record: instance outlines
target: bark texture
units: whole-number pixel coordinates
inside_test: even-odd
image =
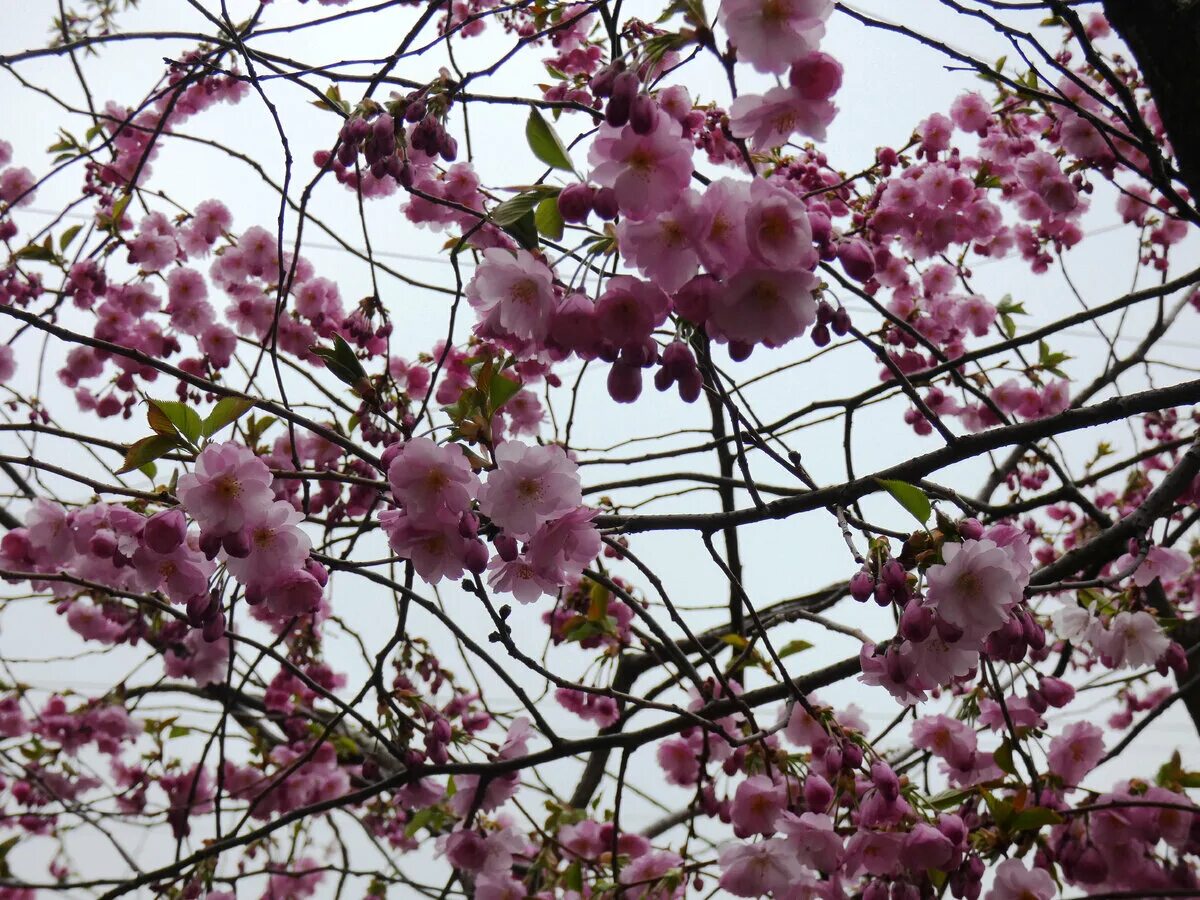
[[[1139,66],[1155,101],[1176,156],[1180,174],[1194,201],[1200,197],[1200,0],[1105,0],[1104,9],[1110,23],[1127,43]]]

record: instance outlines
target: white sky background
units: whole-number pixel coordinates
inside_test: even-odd
[[[870,164],[878,144],[902,145],[921,118],[947,107],[962,90],[987,88],[971,72],[946,71],[947,60],[906,40],[835,15],[823,47],[845,63],[845,80],[825,150],[833,166],[852,173]],[[855,569],[832,517],[816,512],[800,519],[754,526],[740,532],[747,590],[758,608],[849,576]],[[189,208],[214,195],[230,205],[236,231],[258,223],[273,231],[279,198],[249,168],[207,147],[167,140],[148,184]],[[683,405],[674,392],[658,395],[648,383],[639,403],[620,407],[607,397],[601,368],[593,368],[584,382],[572,445],[598,449],[635,436],[709,427],[706,404]],[[1066,258],[1071,277],[1088,305],[1101,304],[1129,290],[1135,275],[1137,229],[1118,226],[1108,192],[1097,191],[1083,228],[1095,234]],[[256,46],[317,65],[387,56],[415,17],[406,7],[256,42]],[[878,365],[864,348],[850,347],[756,386],[747,393],[756,412],[768,421],[813,399],[845,395],[876,382]],[[469,110],[474,160],[486,187],[532,182],[543,171],[525,145],[523,107],[476,105]],[[635,535],[630,546],[657,570],[677,604],[724,606],[728,589],[696,535]],[[136,105],[162,74],[164,60],[192,46],[188,41],[122,43],[81,59],[96,101]],[[0,109],[16,163],[46,173],[57,128],[64,125],[81,137],[88,126],[80,116],[69,122],[53,103],[0,72]],[[398,212],[399,196],[366,203],[372,244],[382,261],[424,281],[454,285],[450,266],[436,255],[448,235],[415,228]],[[228,144],[260,161],[277,180],[282,175],[282,153],[267,111],[254,93],[234,107],[219,105],[192,118],[179,130]],[[1018,325],[1031,328],[1080,308],[1058,272],[1035,278],[1018,258],[976,266],[976,288],[993,301],[1010,292],[1031,314]],[[986,60],[1012,52],[986,25],[955,15],[933,0],[863,0],[857,7],[940,37]],[[395,325],[394,350],[410,358],[445,336],[449,298],[410,287],[380,273],[380,292]],[[264,83],[285,124],[295,158],[294,197],[315,173],[310,154],[333,143],[337,118],[308,104],[313,96],[282,80]],[[855,470],[864,474],[937,447],[937,437],[917,438],[900,420],[902,407],[894,403],[858,414],[854,442]],[[62,656],[84,647],[43,602],[7,605],[0,621],[0,653],[9,658]],[[122,678],[141,656],[124,649],[78,663],[14,666],[22,681],[49,690],[103,691]],[[334,578],[333,609],[375,649],[393,630],[392,600],[365,582]],[[40,336],[26,333],[18,343],[18,390],[40,393],[63,423],[79,422],[70,393],[57,383],[58,351],[51,347],[37,385]],[[303,252],[321,274],[337,281],[347,306],[371,291],[368,266],[308,226]],[[1195,731],[1179,705],[1138,740],[1130,758],[1148,775],[1179,745],[1186,762],[1200,763]],[[0,54],[46,44],[56,0],[8,0],[1,12]],[[789,439],[818,483],[843,480],[840,422],[803,431]],[[185,0],[143,0],[143,8],[120,16],[122,31],[213,30]],[[792,675],[855,653],[854,641],[799,623],[777,630],[777,646],[800,637],[817,646],[788,660]],[[327,177],[315,192],[312,210],[356,246],[363,245],[354,196]],[[540,59],[551,54],[536,48],[519,54],[494,77],[473,83],[477,92],[530,95],[532,82],[546,80]],[[76,166],[41,189],[32,207],[15,215],[23,229],[38,228],[77,195],[83,169]],[[859,705],[873,727],[883,726],[899,710],[884,691],[847,681],[820,693],[826,703]],[[83,105],[78,82],[63,58],[21,64],[18,73],[74,107]],[[1102,365],[1106,347],[1093,330],[1084,328],[1059,337],[1054,346],[1073,355],[1065,370],[1085,384]],[[457,62],[467,70],[484,68],[505,53],[515,39],[492,24],[483,36],[455,43]],[[680,71],[695,100],[728,100],[723,74],[704,57]],[[485,644],[491,625],[469,596],[450,585],[440,595],[459,623]],[[1194,364],[1200,334],[1188,314],[1154,356],[1182,365]],[[538,657],[544,641],[543,603],[516,608],[510,621],[524,650]],[[650,748],[634,756],[630,771],[672,809],[688,801],[686,791],[662,786]],[[888,614],[847,601],[833,616],[881,639],[893,633]],[[777,352],[762,351],[731,370],[743,377],[807,355],[814,349],[806,337]],[[329,659],[355,681],[364,668],[354,644],[330,625]],[[276,0],[263,17],[267,25],[305,21],[339,10]],[[38,457],[95,474],[100,469],[61,441],[42,439],[35,445]],[[395,74],[420,81],[434,77],[447,58],[442,47],[402,63]],[[885,496],[864,501],[869,519],[907,529],[907,515]],[[1095,449],[1099,431],[1068,436],[1062,443],[1077,472]],[[104,841],[93,837],[81,845],[88,869],[111,873],[116,862]],[[548,698],[544,711],[567,738],[591,734],[594,727],[563,712]],[[704,492],[666,501],[649,510],[704,511],[716,508],[716,495]],[[639,466],[636,471],[712,471],[707,454]],[[985,469],[968,463],[936,479],[973,494]],[[108,439],[133,440],[147,432],[143,421],[105,421],[100,427]],[[586,466],[585,485],[634,475],[627,465]],[[624,827],[635,828],[658,817],[652,806],[631,801],[621,814]],[[590,659],[570,650],[549,656],[553,670],[574,676]],[[1175,251],[1175,273],[1194,267],[1200,259],[1195,238]],[[627,0],[623,13],[654,19],[663,5],[657,0]],[[156,839],[141,849],[140,863],[161,866],[169,849]],[[588,126],[584,116],[570,115],[556,125],[566,141]],[[1103,789],[1129,768],[1117,765],[1093,775],[1088,784]],[[555,786],[573,785],[574,762],[546,772]],[[757,460],[754,471],[767,483],[786,484],[787,475]],[[614,456],[694,442],[704,435],[685,435],[683,441],[631,446]],[[691,613],[696,632],[721,620],[725,612]],[[768,83],[742,66],[738,81],[743,92]],[[234,21],[247,17],[258,3],[241,0],[228,4]],[[1130,343],[1144,333],[1144,320],[1133,314],[1125,327]],[[362,543],[360,559],[384,555],[383,540]],[[1123,391],[1147,386],[1139,369],[1121,379]],[[1114,424],[1103,438],[1129,447],[1128,431]],[[11,433],[0,433],[3,453],[26,453]],[[82,489],[49,477],[45,483],[81,500]],[[1068,717],[1105,718],[1081,700]],[[413,613],[413,633],[442,637]],[[466,157],[459,109],[451,117]],[[567,392],[560,390],[556,413],[565,420]],[[464,339],[471,318],[460,316],[456,339]],[[13,333],[11,321],[0,321],[0,340]],[[355,85],[344,85],[341,94],[354,102]],[[1162,377],[1182,381],[1192,374],[1166,372]],[[587,154],[578,149],[573,156],[582,170]],[[700,171],[718,175],[705,160]],[[160,379],[162,397],[173,391]]]

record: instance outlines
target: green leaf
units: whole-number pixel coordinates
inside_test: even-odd
[[[1010,775],[1016,775],[1016,770],[1013,759],[1013,748],[1009,742],[1006,740],[1002,742],[993,755],[993,759],[997,766],[1004,772]]]
[[[559,210],[556,197],[549,197],[544,199],[537,205],[534,216],[537,229],[540,234],[553,240],[561,240],[564,229],[564,223]]]
[[[1015,314],[1028,315],[1022,302],[1017,302],[1013,300],[1010,294],[1006,294],[1000,301],[997,306],[997,311],[1003,314]]]
[[[1067,377],[1060,369],[1062,363],[1072,358],[1068,354],[1060,352],[1052,351],[1047,343],[1043,341],[1039,341],[1039,364],[1043,369],[1061,377]]]
[[[948,789],[940,793],[929,798],[930,805],[939,810],[945,810],[959,805],[970,795],[970,791]]]
[[[247,438],[247,442],[248,446],[254,447],[259,441],[267,430],[278,421],[276,417],[270,416],[259,417],[252,415],[246,426]]]
[[[167,453],[183,447],[183,442],[176,436],[154,435],[139,440],[129,447],[126,453],[123,465],[115,474],[123,474],[139,468],[161,457]]]
[[[1008,825],[1009,831],[1037,831],[1046,826],[1060,824],[1064,821],[1062,816],[1057,812],[1051,809],[1043,807],[1031,807],[1016,814]]]
[[[340,380],[353,387],[357,385],[366,377],[366,373],[360,361],[351,347],[340,335],[335,334],[333,340],[334,346],[330,348],[315,346],[310,350],[325,362],[327,368]]]
[[[985,789],[982,793],[990,813],[1000,828],[1006,828],[1014,815],[1013,804],[1007,800],[998,799]]]
[[[194,444],[200,438],[203,426],[199,414],[188,405],[177,401],[162,401],[150,400],[147,418],[153,430],[160,435],[167,435],[171,433],[162,422],[162,417],[166,418],[168,424],[188,441]]]
[[[540,193],[532,191],[528,191],[517,195],[501,203],[492,210],[491,218],[494,222],[502,227],[512,226],[532,211],[539,200]]]
[[[580,862],[577,860],[564,872],[564,886],[569,889],[578,893],[583,891],[582,867]]]
[[[51,240],[48,236],[45,243],[41,245],[31,243],[18,251],[15,255],[17,259],[38,261],[54,262],[58,257],[51,244]]]
[[[535,156],[541,161],[552,168],[573,172],[573,166],[566,150],[553,128],[536,109],[531,107],[526,126],[526,137],[529,145]]]
[[[537,226],[534,214],[531,210],[516,222],[504,229],[518,241],[524,249],[531,251],[538,249],[539,243]]]
[[[126,193],[115,202],[112,209],[111,218],[114,228],[118,227],[129,204],[132,196],[130,193]]]
[[[238,419],[254,406],[253,402],[247,398],[233,397],[225,397],[219,401],[204,421],[202,428],[203,436],[208,438],[225,427]]]
[[[420,810],[410,819],[405,828],[405,833],[407,837],[412,837],[433,818],[435,811],[434,807],[429,807]]]
[[[66,229],[60,237],[59,242],[60,250],[64,250],[71,244],[82,228],[82,224],[77,224]]]
[[[927,523],[932,512],[932,508],[928,497],[922,489],[903,481],[895,480],[875,479],[886,490],[911,514],[923,525]]]
[[[493,413],[503,407],[522,387],[522,383],[518,380],[496,373],[490,378],[489,393],[489,406]]]
[[[812,643],[802,639],[796,639],[790,641],[777,651],[780,658],[784,658],[804,651],[813,647]]]

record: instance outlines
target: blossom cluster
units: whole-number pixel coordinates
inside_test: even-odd
[[[400,508],[379,514],[391,548],[411,562],[419,575],[432,584],[444,578],[460,578],[466,570],[478,576],[488,569],[490,586],[526,604],[545,594],[557,594],[559,588],[578,576],[582,570],[600,552],[601,538],[591,522],[594,512],[581,505],[582,496],[577,467],[559,446],[531,446],[519,440],[506,441],[495,448],[495,465],[482,485],[462,449],[456,445],[439,445],[426,438],[413,438],[398,446],[388,466],[388,484]],[[491,528],[494,557],[480,537],[480,514]]]

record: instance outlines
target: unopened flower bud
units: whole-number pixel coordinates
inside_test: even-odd
[[[614,220],[620,212],[615,191],[611,188],[606,187],[597,189],[592,200],[594,211],[599,218],[606,221]]]
[[[812,811],[823,813],[829,808],[834,796],[834,791],[828,780],[819,774],[811,771],[805,780],[803,791],[806,805]]]
[[[566,186],[560,192],[557,199],[558,210],[564,222],[580,224],[585,222],[592,211],[594,191],[589,185],[582,183],[575,183]]]
[[[244,529],[236,532],[231,532],[222,538],[222,545],[229,557],[240,559],[249,556],[251,549],[249,537]]]
[[[922,642],[932,633],[934,626],[934,612],[928,607],[923,606],[914,600],[908,603],[900,617],[899,628],[901,635],[907,640],[914,642]]]
[[[875,581],[866,569],[862,569],[851,578],[849,584],[849,590],[851,595],[856,601],[864,602],[871,597],[875,589]]]
[[[489,555],[486,545],[480,540],[476,539],[469,542],[464,553],[464,564],[467,570],[477,575],[485,571],[489,559]]]
[[[162,554],[169,554],[179,547],[186,538],[187,522],[184,512],[177,507],[160,511],[146,520],[142,533],[142,541],[144,545],[155,552]]]
[[[635,133],[641,135],[648,135],[654,130],[657,120],[657,103],[647,94],[641,93],[633,101],[630,108],[629,121],[630,126]]]
[[[984,531],[982,524],[976,518],[964,518],[958,524],[959,533],[965,540],[978,540],[983,537]]]
[[[506,534],[500,533],[493,540],[493,544],[496,549],[497,553],[503,561],[510,562],[516,559],[519,553],[519,548],[516,540]]]
[[[226,629],[226,624],[224,616],[218,613],[205,622],[202,629],[202,637],[205,642],[210,643],[214,643],[219,640],[224,636]]]

